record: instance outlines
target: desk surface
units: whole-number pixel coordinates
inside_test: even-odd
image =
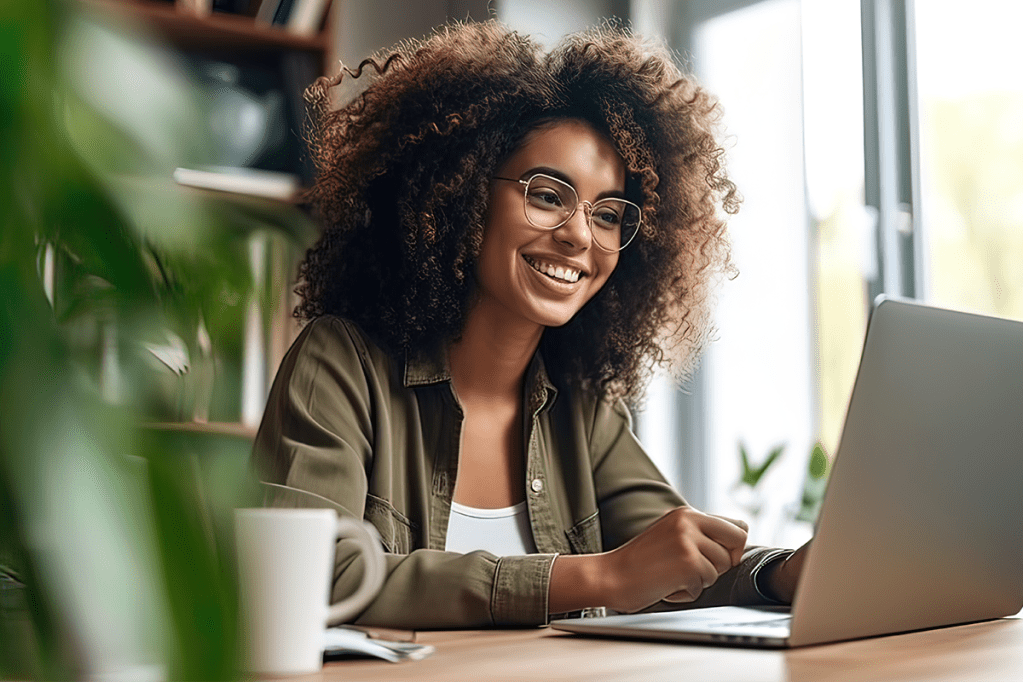
[[[782,651],[776,651],[586,638],[548,629],[426,632],[418,633],[415,641],[435,645],[436,653],[421,661],[397,664],[365,659],[329,662],[319,674],[290,679],[347,682],[409,680],[432,682],[543,680],[630,680],[770,682],[829,682],[886,680],[966,681],[1023,680],[1023,620],[1015,618],[921,632]]]

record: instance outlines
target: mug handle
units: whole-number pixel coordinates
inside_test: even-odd
[[[347,539],[355,541],[360,548],[364,564],[364,569],[361,583],[354,593],[343,600],[330,606],[328,614],[328,626],[337,625],[350,619],[362,611],[375,597],[383,584],[385,577],[385,562],[378,533],[370,524],[352,518],[339,516],[336,533],[337,539]]]

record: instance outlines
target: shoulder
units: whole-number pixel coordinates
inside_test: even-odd
[[[336,347],[350,346],[354,349],[366,350],[366,345],[370,343],[368,338],[358,325],[350,320],[332,315],[322,315],[310,321],[303,327],[294,345],[300,349],[310,345],[314,346],[325,345]]]
[[[332,315],[323,315],[307,323],[296,339],[284,362],[281,369],[303,383],[321,382],[327,379],[349,383],[356,377],[392,372],[396,362],[387,354],[353,321]]]
[[[332,315],[322,315],[305,324],[294,345],[300,349],[326,347],[337,351],[346,350],[368,361],[375,361],[381,358],[390,358],[355,321]]]

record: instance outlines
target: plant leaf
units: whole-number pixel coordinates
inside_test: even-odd
[[[829,470],[829,460],[821,442],[819,440],[815,445],[811,453],[808,466],[808,472],[810,477],[814,479],[820,479],[826,476]]]
[[[783,452],[786,446],[782,444],[775,447],[769,452],[763,462],[755,466],[751,464],[748,451],[744,443],[740,441],[739,446],[739,450],[742,468],[740,481],[740,485],[744,484],[752,487],[756,486],[767,471]]]

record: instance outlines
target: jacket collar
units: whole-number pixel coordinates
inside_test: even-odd
[[[438,346],[432,350],[409,351],[406,355],[404,370],[404,387],[409,388],[449,382],[451,378],[446,346]],[[545,406],[553,403],[558,391],[550,379],[539,350],[537,350],[528,366],[526,374],[526,388],[527,404],[531,412],[537,412]]]

